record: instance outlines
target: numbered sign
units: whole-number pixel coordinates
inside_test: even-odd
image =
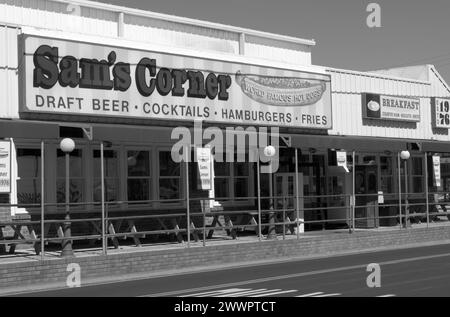
[[[432,109],[434,110],[434,127],[439,128],[444,128],[449,129],[450,127],[450,99],[435,98],[434,97],[433,102],[434,100]]]

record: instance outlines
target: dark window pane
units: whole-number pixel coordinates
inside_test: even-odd
[[[174,179],[160,179],[159,182],[159,197],[161,200],[168,199],[176,199],[180,198],[180,182],[178,178]]]
[[[40,149],[17,149],[18,176],[21,178],[24,177],[40,177],[41,155]]]
[[[75,203],[82,202],[83,200],[83,186],[84,181],[82,180],[70,180],[70,188],[69,199],[70,203]],[[60,203],[64,203],[65,201],[65,180],[60,178],[57,182],[57,202]]]
[[[248,176],[249,174],[249,163],[235,163],[234,168],[234,176]]]
[[[118,159],[117,152],[113,150],[105,150],[104,153],[104,169],[105,177],[117,177],[118,173]],[[101,159],[100,150],[94,150],[93,156],[94,158],[94,176],[96,177],[100,177],[101,173]]]
[[[230,176],[230,163],[224,162],[214,162],[214,172],[215,176]]]
[[[69,171],[70,177],[83,177],[82,169],[83,165],[82,158],[82,150],[76,149],[70,153],[69,160]],[[61,178],[65,177],[65,154],[62,150],[57,150],[57,177]]]
[[[422,193],[424,190],[423,182],[423,178],[421,177],[413,177],[412,181],[413,183],[413,192],[416,193]]]
[[[160,176],[179,176],[180,174],[180,164],[173,161],[171,156],[171,152],[169,151],[161,151],[163,152],[159,152],[159,158]]]
[[[413,157],[411,161],[412,161],[412,174],[415,175],[422,175],[423,173],[423,164],[422,166],[423,159],[419,157]]]
[[[223,178],[215,178],[215,196],[218,198],[227,198],[230,196],[229,193],[229,188],[228,183],[229,185],[229,179]]]
[[[244,197],[248,197],[248,179],[246,178],[237,178],[239,179],[235,179],[235,197],[243,198]]]
[[[149,152],[147,151],[128,151],[127,157],[128,173],[129,176],[150,176],[150,159]]]
[[[105,179],[105,201],[117,201],[118,199],[118,187],[119,182],[118,179],[114,178],[112,179]],[[96,179],[94,182],[94,201],[96,202],[100,202],[101,200],[101,183],[100,179]]]
[[[149,190],[150,188],[148,179],[128,179],[128,200],[131,201],[138,201],[149,200]]]
[[[16,182],[18,187],[17,192],[18,204],[26,204],[41,203],[41,183],[40,179],[21,179]]]

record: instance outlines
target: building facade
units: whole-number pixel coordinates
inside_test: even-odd
[[[70,199],[72,213],[83,218],[98,215],[106,203],[110,214],[120,217],[205,212],[199,198],[209,200],[208,207],[234,216],[225,218],[241,230],[254,229],[256,223],[286,221],[297,225],[299,231],[353,226],[364,228],[396,225],[405,219],[401,212],[416,214],[410,220],[436,219],[428,215],[443,211],[431,202],[444,202],[450,187],[450,108],[450,88],[432,65],[363,72],[312,65],[313,41],[86,1],[34,0],[30,1],[0,1],[0,134],[2,150],[5,154],[1,211],[3,219],[38,218],[44,208],[47,217],[63,215],[66,192],[65,155],[58,146],[62,138],[72,138],[77,146],[70,156]],[[202,184],[200,164],[177,161],[171,153],[186,133],[191,156],[220,135],[223,139],[215,145],[214,163],[205,169],[212,185]],[[270,144],[276,148],[277,168],[271,173],[260,173],[260,163],[265,166],[262,149]],[[154,217],[143,231],[175,228],[174,221]],[[411,158],[403,160],[400,154],[408,150]],[[243,135],[244,144],[235,140]]]

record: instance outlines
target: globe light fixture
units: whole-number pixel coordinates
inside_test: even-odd
[[[411,156],[410,152],[408,151],[402,151],[400,154],[401,159],[404,160],[408,160]]]
[[[75,148],[75,142],[70,138],[64,138],[60,143],[60,149],[65,153],[71,153]]]
[[[267,157],[271,157],[275,156],[276,152],[276,150],[274,146],[270,145],[264,148],[264,155]]]

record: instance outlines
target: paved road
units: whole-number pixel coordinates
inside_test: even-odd
[[[404,249],[324,258],[249,266],[244,267],[145,279],[75,288],[26,294],[29,296],[134,296],[231,297],[238,296],[269,297],[273,296],[300,297],[378,296],[388,297],[399,296],[450,296],[450,244],[424,247]],[[365,282],[369,274],[366,270],[368,263],[379,263],[381,270],[381,288],[369,288]]]

